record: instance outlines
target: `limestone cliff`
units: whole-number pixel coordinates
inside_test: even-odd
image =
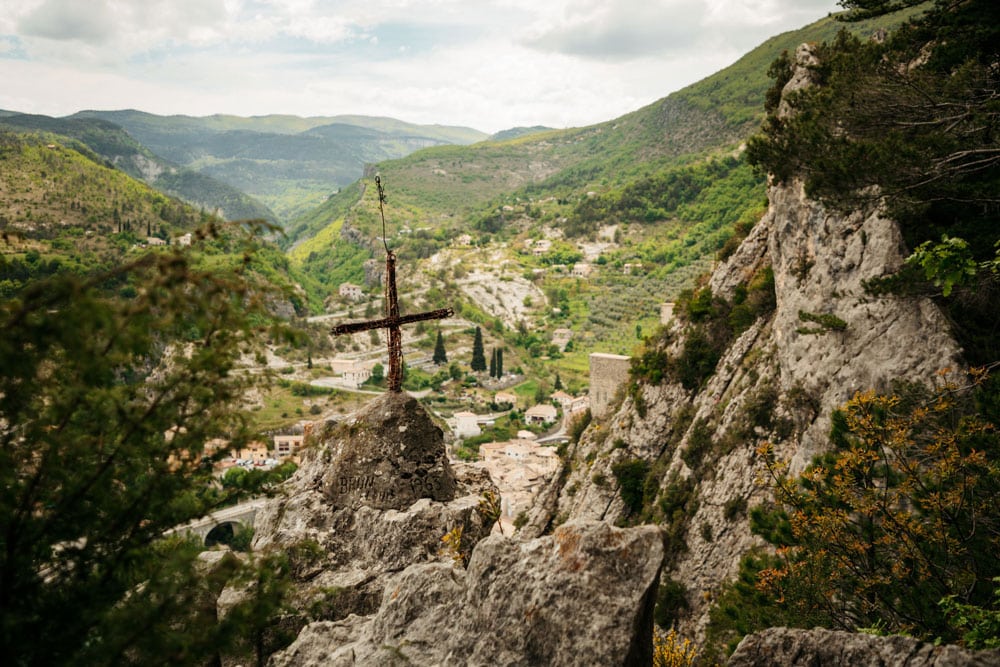
[[[758,541],[750,532],[745,510],[764,498],[759,480],[765,470],[755,450],[762,441],[774,443],[776,455],[791,462],[792,471],[799,471],[827,446],[831,411],[862,389],[886,390],[895,378],[927,383],[941,370],[961,366],[961,353],[942,314],[931,300],[868,294],[864,282],[894,272],[907,254],[897,225],[874,210],[841,215],[808,198],[800,181],[769,187],[769,210],[735,253],[714,270],[708,283],[714,295],[730,300],[769,267],[773,272],[774,305],[728,345],[710,376],[694,391],[666,374],[662,382],[637,384],[606,419],[593,422],[570,452],[563,476],[555,481],[533,513],[527,531],[538,535],[565,520],[599,519],[611,522],[653,520],[663,524],[669,537],[666,577],[684,585],[689,612],[679,617],[684,632],[696,636],[704,629],[711,600],[721,585],[736,573],[740,556]],[[692,326],[675,321],[662,344],[663,353],[678,355],[692,335]],[[798,50],[799,71],[788,87],[807,85],[808,48]],[[643,518],[622,499],[638,493],[651,513]],[[646,474],[644,486],[629,488],[629,466]]]

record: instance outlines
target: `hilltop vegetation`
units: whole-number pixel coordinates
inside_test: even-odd
[[[211,177],[251,195],[268,205],[280,220],[287,220],[316,206],[332,193],[356,180],[366,164],[403,156],[424,147],[449,143],[466,144],[485,139],[488,135],[469,128],[417,125],[388,118],[353,116],[320,117],[266,116],[248,118],[220,115],[206,117],[162,116],[131,110],[117,111],[84,111],[70,117],[102,119],[117,124],[155,153],[198,174]]]
[[[117,169],[107,166],[100,158],[74,140],[51,134],[21,134],[0,130],[0,225],[4,238],[0,253],[0,292],[7,298],[37,278],[70,272],[81,276],[96,271],[108,271],[151,243],[177,244],[179,237],[205,225],[220,227],[223,221],[157,191]],[[309,281],[304,277],[292,278],[289,260],[273,246],[263,246],[252,269],[263,281],[282,287],[296,310],[307,311],[306,298],[297,291],[294,284]],[[235,266],[241,263],[241,251],[218,240],[205,239],[199,246],[200,261],[217,266]],[[132,288],[118,286],[128,294]]]
[[[189,170],[183,169],[155,154],[119,127],[111,122],[94,118],[79,118],[59,119],[36,115],[12,114],[1,118],[0,125],[16,131],[43,131],[77,140],[76,149],[84,146],[108,165],[120,169],[134,178],[143,180],[162,192],[179,198],[197,207],[205,208],[211,212],[219,212],[228,219],[261,218],[275,223],[276,217],[271,210],[242,191],[217,179]]]

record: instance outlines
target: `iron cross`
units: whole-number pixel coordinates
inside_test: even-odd
[[[453,308],[447,308],[409,315],[400,316],[399,311],[395,274],[396,256],[388,248],[385,238],[385,221],[383,205],[385,197],[380,179],[377,175],[375,180],[378,192],[380,210],[382,214],[383,238],[386,254],[385,291],[384,303],[385,317],[375,320],[341,324],[336,326],[331,330],[333,335],[351,334],[369,330],[388,329],[388,347],[389,369],[387,380],[389,392],[401,392],[402,376],[402,346],[401,325],[422,321],[451,317],[454,313]]]

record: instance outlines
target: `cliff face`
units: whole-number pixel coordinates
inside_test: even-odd
[[[764,468],[755,450],[764,441],[773,443],[776,456],[789,461],[793,472],[800,471],[827,446],[831,412],[860,389],[888,390],[895,379],[929,383],[939,371],[961,366],[961,353],[940,310],[930,300],[867,294],[864,282],[894,272],[907,255],[898,226],[874,210],[841,215],[808,198],[800,181],[769,187],[769,210],[732,257],[715,269],[709,281],[713,294],[730,300],[767,266],[773,269],[775,306],[728,345],[710,377],[694,392],[667,376],[662,383],[638,385],[606,419],[592,424],[568,454],[567,469],[535,509],[528,531],[540,533],[561,521],[586,518],[617,522],[650,519],[664,524],[668,537],[668,565],[663,575],[684,585],[690,612],[680,619],[684,632],[700,634],[714,593],[735,574],[741,555],[758,541],[750,532],[745,510],[764,499]],[[639,489],[651,514],[642,517],[622,499],[636,492],[624,471],[629,467],[649,472]],[[692,327],[675,321],[663,351],[677,354],[691,335]],[[809,51],[802,47],[797,54],[799,69],[785,90],[808,84]]]

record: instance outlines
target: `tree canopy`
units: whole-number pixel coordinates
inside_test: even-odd
[[[58,276],[32,284],[0,304],[0,368],[0,568],[0,662],[10,665],[34,664],[195,663],[223,648],[241,611],[221,623],[205,611],[205,599],[245,568],[234,560],[212,572],[197,566],[198,546],[163,535],[171,528],[203,514],[224,498],[210,490],[205,443],[219,437],[238,444],[250,436],[236,404],[256,378],[239,370],[237,361],[254,345],[256,325],[267,321],[265,289],[247,279],[245,267],[253,261],[248,247],[242,267],[211,272],[197,269],[190,255],[177,251],[153,254],[82,281],[78,276]],[[125,300],[107,295],[120,284],[133,284],[135,297]]]
[[[470,366],[472,371],[477,371],[479,372],[487,370],[487,363],[485,357],[483,340],[481,328],[478,325],[475,329]]]
[[[788,475],[787,466],[774,458],[770,444],[761,445],[757,453],[766,459],[775,501],[751,510],[751,527],[777,549],[775,555],[751,554],[742,563],[740,577],[722,594],[709,635],[726,634],[720,628],[738,631],[731,639],[773,625],[800,627],[824,626],[851,631],[867,628],[977,646],[1000,645],[1000,562],[995,558],[1000,545],[1000,438],[994,421],[997,401],[982,372],[976,371],[969,387],[945,381],[932,389],[912,384],[898,384],[893,393],[860,392],[833,415],[832,448],[798,476]],[[995,625],[985,633],[976,618]]]
[[[792,60],[787,54],[771,67],[777,83],[767,97],[769,114],[761,133],[748,142],[747,159],[778,182],[802,178],[808,193],[834,209],[853,210],[880,207],[898,221],[910,249],[929,242],[919,269],[912,262],[900,284],[927,284],[926,294],[950,297],[947,306],[972,363],[987,364],[999,357],[996,312],[1000,290],[996,269],[1000,191],[1000,93],[1000,4],[991,0],[939,1],[883,39],[862,41],[843,31],[833,43],[814,47],[818,64],[808,67],[814,85],[780,96],[792,73]],[[910,0],[844,0],[849,18],[887,12],[913,4]],[[962,239],[969,254],[958,271],[954,271],[955,238]],[[935,266],[948,273],[938,276]]]

